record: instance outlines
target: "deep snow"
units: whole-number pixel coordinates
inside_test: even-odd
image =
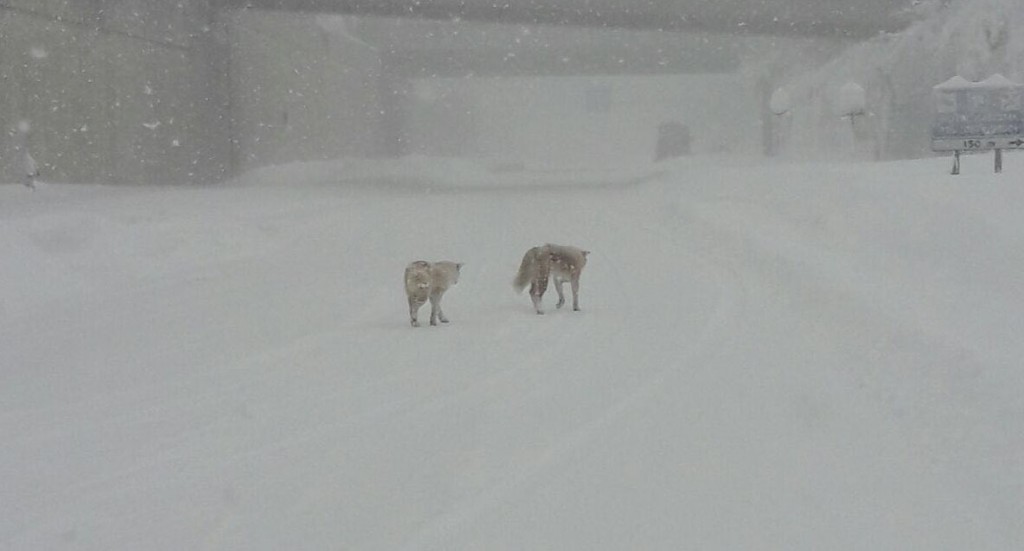
[[[472,164],[421,158],[383,167],[353,162],[279,166],[219,187],[147,188],[54,185],[0,187],[0,548],[16,550],[59,549],[1010,549],[1024,547],[1024,318],[1024,156],[1010,154],[1003,175],[991,174],[991,157],[967,157],[961,177],[948,176],[948,159],[872,164],[771,164],[700,159],[607,172],[493,173]],[[579,245],[594,251],[583,277],[580,313],[553,309],[541,317],[509,285],[524,249],[546,241]],[[417,258],[465,261],[461,282],[445,296],[448,326],[410,328],[400,278],[406,263]]]

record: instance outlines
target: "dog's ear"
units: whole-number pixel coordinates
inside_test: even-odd
[[[585,257],[591,253],[592,252],[588,250],[584,250],[580,253]]]

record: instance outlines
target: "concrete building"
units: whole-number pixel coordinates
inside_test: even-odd
[[[0,12],[0,181],[19,181],[22,151],[26,147],[39,163],[42,181],[61,182],[160,183],[196,183],[220,181],[247,168],[276,162],[371,154],[381,147],[372,120],[380,114],[376,103],[379,62],[376,53],[346,44],[316,23],[316,16],[216,10],[210,0],[159,2],[140,0],[4,0]]]

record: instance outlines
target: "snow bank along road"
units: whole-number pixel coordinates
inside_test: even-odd
[[[34,194],[10,185],[0,189],[1,292],[0,479],[0,547],[15,549],[855,549],[1008,549],[1024,541],[1024,396],[1014,324],[1022,309],[1019,209],[1024,192],[1009,184],[1015,165],[998,181],[949,180],[937,164],[722,168],[687,160],[653,181],[620,185],[480,188],[470,176],[425,187],[326,183],[295,169],[288,178],[207,189],[133,189],[45,186]],[[509,286],[525,248],[547,241],[579,245],[593,251],[581,286],[581,314],[553,309],[539,317]],[[448,326],[409,328],[401,282],[404,264],[417,258],[465,261],[461,282],[444,297]]]

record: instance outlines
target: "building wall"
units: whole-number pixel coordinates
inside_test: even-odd
[[[379,55],[372,47],[322,27],[315,16],[246,11],[227,14],[225,18],[232,48],[230,83],[235,141],[234,164],[240,170],[281,163],[374,155],[381,150],[379,89],[381,65]]]
[[[221,76],[229,52],[214,22],[214,13],[208,0],[181,0],[177,2],[152,2],[144,0],[6,0],[0,10],[0,176],[5,182],[20,179],[20,148],[27,147],[38,161],[45,181],[135,183],[196,182],[220,180],[229,173],[228,91]]]
[[[413,85],[410,134],[414,153],[433,154],[463,154],[501,161],[513,161],[536,167],[612,167],[627,162],[646,162],[654,158],[659,125],[673,120],[689,126],[694,153],[753,153],[759,151],[759,125],[756,100],[740,76],[728,74],[691,75],[479,78],[416,81]]]
[[[43,181],[144,184],[217,182],[257,166],[295,161],[371,155],[380,151],[379,55],[369,47],[323,29],[315,17],[244,10],[217,12],[209,0],[0,0],[0,181],[10,182],[22,179],[22,149],[27,148],[40,165]]]

